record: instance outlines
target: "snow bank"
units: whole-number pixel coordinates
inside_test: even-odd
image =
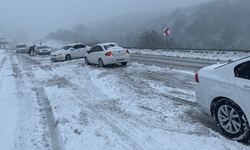
[[[174,57],[194,58],[196,59],[215,60],[227,61],[231,60],[235,60],[248,56],[250,56],[250,52],[246,52],[230,51],[208,51],[202,50],[198,51],[190,50],[173,50],[169,51],[158,49],[159,50],[141,49],[130,49],[130,52],[133,53],[151,55],[160,55]]]

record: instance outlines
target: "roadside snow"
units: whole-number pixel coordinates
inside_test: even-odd
[[[248,56],[250,56],[250,52],[243,52],[233,51],[235,52],[229,51],[205,51],[199,50],[201,51],[185,50],[170,50],[168,51],[164,50],[160,50],[140,49],[130,49],[131,54],[132,53],[135,53],[149,55],[154,55],[165,56],[176,57],[193,58],[197,59],[214,60],[219,60],[224,61],[235,60]]]
[[[5,64],[0,73],[5,75],[0,96],[7,98],[7,102],[1,99],[0,104],[1,110],[0,119],[3,124],[4,130],[0,130],[2,133],[6,130],[11,133],[8,135],[9,141],[2,141],[8,144],[5,148],[16,149],[51,149],[51,137],[55,133],[48,131],[48,125],[44,111],[46,111],[39,102],[39,94],[36,92],[34,83],[39,83],[39,86],[43,89],[52,111],[55,118],[55,126],[59,129],[63,147],[67,150],[72,149],[76,150],[81,149],[106,149],[113,150],[122,149],[179,150],[187,149],[208,150],[236,149],[243,150],[250,149],[249,146],[225,138],[217,132],[209,128],[207,124],[190,117],[186,112],[203,119],[209,122],[209,117],[201,113],[195,103],[194,86],[195,86],[194,75],[193,71],[171,69],[164,67],[150,66],[137,63],[131,62],[126,66],[117,65],[111,68],[101,68],[94,65],[88,66],[83,64],[84,59],[74,59],[70,61],[60,62],[55,63],[50,61],[48,56],[38,56],[30,57],[26,55],[9,52],[5,54],[0,52],[0,63]],[[33,124],[25,123],[24,119],[15,122],[15,118],[11,120],[13,124],[8,126],[7,117],[21,116],[23,115]],[[17,138],[16,133],[25,139],[19,141],[16,147],[11,146]],[[15,106],[25,108],[17,111]],[[0,138],[4,139],[5,135],[1,134]],[[9,105],[12,103],[18,103],[18,105]],[[32,113],[30,117],[24,115]],[[7,116],[2,114],[8,112]],[[26,129],[30,126],[30,130]],[[8,90],[10,88],[15,90]],[[13,74],[13,76],[7,76]]]

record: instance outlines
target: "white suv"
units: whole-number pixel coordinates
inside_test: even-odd
[[[70,44],[66,46],[63,47],[57,51],[51,53],[50,56],[51,56],[50,59],[52,61],[69,60],[74,59],[72,58],[77,58],[84,57],[86,53],[86,52],[90,50],[90,47],[84,44],[80,43],[76,43],[74,44]]]

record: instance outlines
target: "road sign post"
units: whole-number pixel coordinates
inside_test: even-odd
[[[78,38],[76,36],[75,39],[75,44],[77,42]]]
[[[164,30],[164,34],[166,37],[166,46],[168,49],[168,44],[167,37],[170,36],[170,28],[165,28]]]

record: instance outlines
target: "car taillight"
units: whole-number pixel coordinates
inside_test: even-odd
[[[104,55],[106,56],[113,56],[112,52],[109,52]]]
[[[129,54],[129,52],[130,51],[126,50],[126,54]]]
[[[196,73],[195,76],[195,80],[198,84],[199,82],[198,73]]]

